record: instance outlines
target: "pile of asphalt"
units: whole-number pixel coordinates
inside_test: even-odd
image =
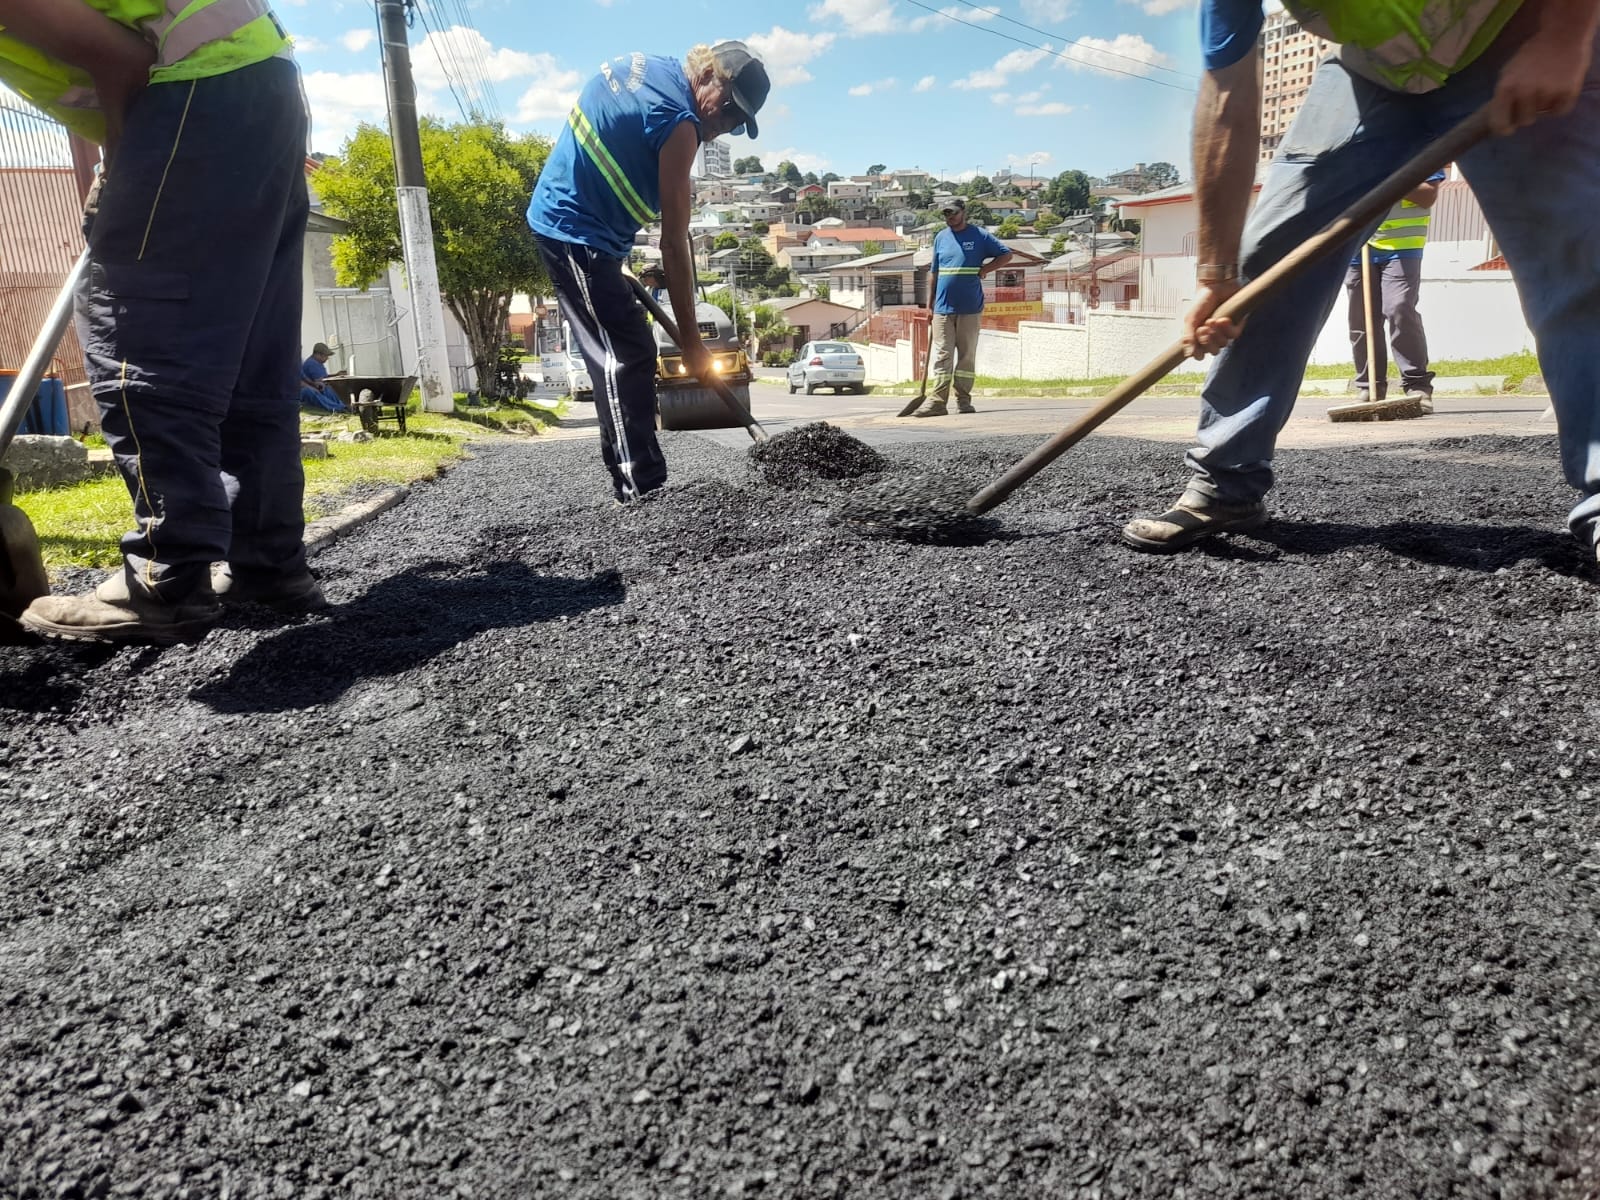
[[[889,537],[911,542],[953,545],[975,543],[999,534],[1002,528],[996,519],[975,515],[967,506],[969,490],[947,477],[900,473],[889,476],[844,498],[835,509],[838,522],[863,534]]]
[[[752,445],[748,452],[768,484],[782,488],[791,489],[808,486],[814,480],[838,480],[857,479],[883,471],[889,465],[884,456],[866,444],[825,422],[813,422],[783,432],[769,440]]]
[[[684,434],[666,439],[675,481],[649,504],[614,510],[593,443],[490,447],[318,558],[334,611],[288,624],[244,611],[196,648],[109,652],[55,646],[5,651],[0,660],[0,1191],[6,1197],[642,1197],[1589,1196],[1599,1188],[1600,981],[1595,576],[1558,527],[1568,499],[1548,440],[1397,457],[1353,451],[1284,454],[1272,526],[1177,558],[1133,554],[1114,541],[1118,522],[1168,503],[1184,482],[1178,449],[1092,438],[1001,508],[1009,536],[962,548],[864,539],[831,521],[833,483],[813,495],[765,486],[737,453]],[[978,488],[1031,446],[1027,440],[893,452],[894,469]]]

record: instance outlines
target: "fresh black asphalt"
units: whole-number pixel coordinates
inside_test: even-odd
[[[289,623],[244,611],[194,648],[107,651],[56,645],[5,650],[0,665],[0,1197],[1041,1197],[1586,1197],[1600,1189],[1596,571],[1559,528],[1568,501],[1551,440],[1476,439],[1384,455],[1357,449],[1284,453],[1271,527],[1175,558],[1139,556],[1115,542],[1119,522],[1163,507],[1183,485],[1173,447],[1093,438],[996,511],[998,536],[956,547],[863,537],[835,515],[867,489],[930,474],[974,490],[1034,445],[1028,438],[890,451],[888,477],[769,481],[740,453],[681,434],[666,439],[674,481],[659,499],[614,509],[593,443],[494,444],[317,558],[334,611]]]

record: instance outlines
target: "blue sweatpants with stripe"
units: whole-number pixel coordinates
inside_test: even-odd
[[[297,69],[289,59],[273,59],[208,79],[151,85],[135,101],[105,180],[89,234],[90,270],[77,304],[79,331],[105,437],[133,500],[136,528],[121,539],[130,587],[157,601],[172,602],[208,588],[211,562],[230,561],[236,575],[292,573],[305,569],[302,473],[298,406],[304,229],[309,205],[305,176],[306,122]]]
[[[603,459],[612,477],[616,498],[624,504],[664,485],[668,474],[656,433],[656,346],[643,310],[622,273],[622,262],[585,246],[535,235],[565,318],[589,371],[600,428]]]

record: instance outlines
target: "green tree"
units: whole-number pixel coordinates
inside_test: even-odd
[[[751,328],[750,306],[744,304],[736,305],[733,295],[724,287],[718,290],[707,293],[706,300],[720,308],[735,324],[735,334],[742,342],[750,336]]]
[[[723,232],[716,236],[713,243],[713,251],[719,251],[738,248],[740,240],[736,234],[729,232]]]
[[[735,160],[732,165],[734,175],[759,174],[764,174],[765,171],[758,156],[753,155],[742,157]]]
[[[1091,184],[1088,176],[1080,170],[1070,170],[1059,173],[1043,190],[1043,199],[1055,213],[1069,213],[1083,210],[1089,207]]]
[[[882,253],[882,248],[881,243],[875,240],[869,239],[861,245],[861,253],[863,257],[870,257]]]
[[[820,280],[813,287],[813,293],[816,299],[827,301],[831,298],[831,287],[829,281],[825,280]]]
[[[1154,191],[1173,186],[1182,181],[1179,170],[1170,162],[1161,161],[1147,165],[1145,169],[1143,191]]]
[[[986,227],[994,223],[994,216],[991,210],[984,204],[980,202],[970,202],[966,208],[968,220]]]
[[[1034,223],[1035,228],[1042,233],[1060,222],[1060,218],[1053,212],[1047,209],[1041,209],[1036,215]]]
[[[814,185],[818,183],[819,179],[817,175],[814,171],[806,171],[803,177],[803,185]]]
[[[752,221],[750,228],[752,234],[759,236],[764,236],[770,232],[770,226],[766,221]]]
[[[991,180],[987,177],[980,175],[976,175],[961,187],[961,193],[970,199],[974,197],[991,194],[993,187]]]
[[[824,185],[831,182],[839,181],[842,178],[837,174],[831,171],[823,174],[818,181]]]
[[[756,304],[751,312],[751,330],[758,343],[757,354],[760,347],[789,336],[795,331],[787,322],[780,311],[764,304]]]
[[[1018,236],[1021,226],[1019,221],[1014,216],[1010,216],[1000,223],[995,232],[996,236],[1002,239],[1014,238]]]
[[[776,168],[776,174],[779,179],[792,186],[802,186],[806,179],[795,163],[789,160],[782,160]]]
[[[1058,257],[1066,252],[1067,238],[1065,234],[1058,234],[1053,238],[1050,252],[1052,257]]]
[[[838,215],[838,205],[824,194],[815,194],[806,197],[799,202],[796,207],[797,213],[804,213],[810,216],[813,222]]]
[[[886,170],[886,164],[882,163],[876,163],[868,166],[865,173],[874,176],[883,174]]]
[[[444,300],[467,336],[480,391],[490,398],[503,393],[497,370],[512,297],[515,293],[547,294],[551,289],[524,212],[550,148],[548,140],[532,135],[512,135],[498,122],[446,124],[426,117],[420,123],[422,154],[427,178],[439,281]],[[391,263],[402,258],[391,141],[386,130],[362,123],[344,145],[339,156],[327,160],[317,175],[317,190],[328,213],[349,222],[348,230],[334,239],[333,256],[338,284],[365,288],[386,275]]]

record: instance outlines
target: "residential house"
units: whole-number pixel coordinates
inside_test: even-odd
[[[798,346],[812,340],[841,337],[861,319],[861,309],[814,297],[773,298],[764,302],[773,309],[781,313],[784,319],[795,331],[791,344]]]
[[[861,254],[858,246],[825,239],[814,239],[807,243],[787,246],[776,252],[774,256],[779,266],[786,267],[801,276],[827,272],[833,266],[860,258]]]
[[[879,226],[864,225],[852,226],[845,224],[837,218],[829,218],[817,223],[812,241],[819,237],[860,248],[868,242],[876,242],[880,251],[900,249],[905,241],[896,230]]]
[[[700,206],[719,206],[731,204],[737,198],[734,184],[722,179],[702,180],[694,186],[695,203]]]
[[[850,202],[864,202],[870,199],[870,188],[868,184],[849,180],[830,181],[827,187],[827,197],[837,203]]]
[[[739,203],[735,208],[746,222],[752,223],[758,221],[769,224],[773,221],[780,220],[784,215],[784,205],[770,200],[747,200]]]
[[[1097,308],[1124,309],[1134,307],[1139,295],[1140,258],[1135,239],[1131,235],[1120,233],[1097,233],[1049,261],[1043,271],[1045,305],[1055,320],[1070,323],[1083,323],[1089,310]]]
[[[928,172],[913,170],[898,170],[890,172],[890,176],[897,186],[906,191],[913,191],[925,194],[933,188],[934,180]]]
[[[906,249],[853,259],[828,268],[830,299],[835,303],[872,311],[887,307],[925,305],[927,300],[929,261],[927,252]]]
[[[821,184],[806,184],[796,189],[797,202],[815,196],[826,196],[828,192],[827,187]]]

